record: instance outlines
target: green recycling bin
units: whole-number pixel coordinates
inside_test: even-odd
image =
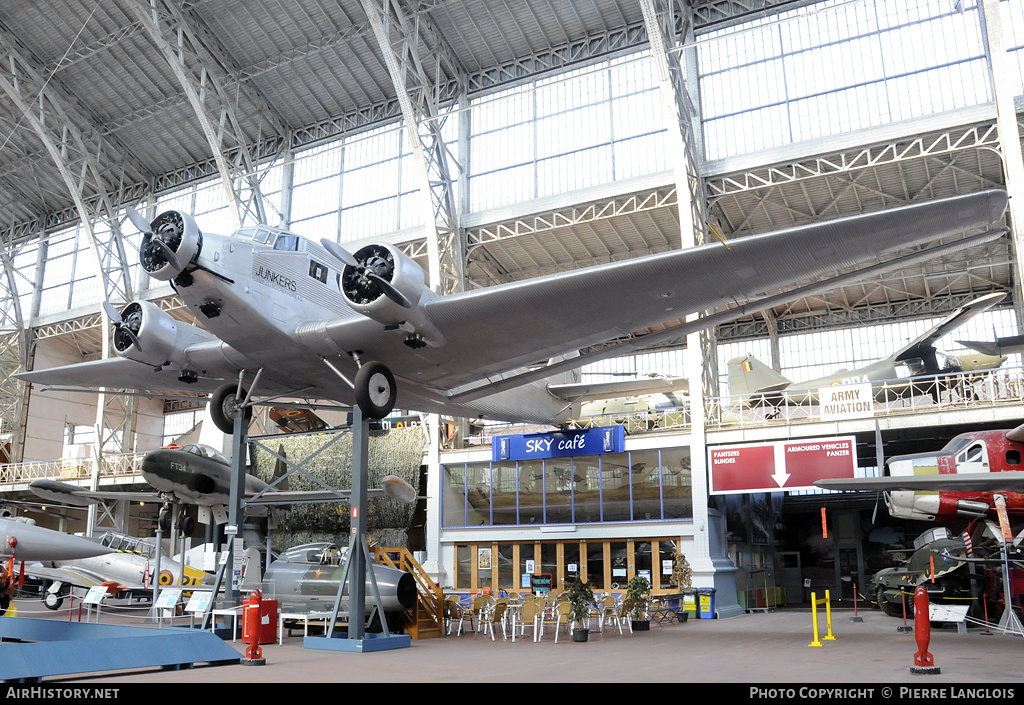
[[[715,619],[715,597],[716,589],[712,588],[697,588],[698,615],[700,619]]]

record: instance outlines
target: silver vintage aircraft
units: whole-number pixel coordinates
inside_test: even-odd
[[[148,223],[132,210],[132,221],[144,232],[140,262],[150,277],[171,282],[183,300],[210,331],[178,321],[147,300],[132,301],[121,311],[105,306],[114,324],[113,343],[119,357],[18,374],[21,379],[44,386],[128,388],[150,392],[211,391],[211,411],[218,428],[230,434],[237,413],[251,413],[250,403],[282,398],[357,403],[367,418],[383,418],[395,407],[457,416],[562,425],[578,415],[580,403],[600,393],[596,385],[560,384],[555,376],[595,360],[622,354],[664,339],[673,339],[708,325],[707,321],[681,323],[691,313],[719,308],[808,280],[875,263],[879,252],[900,250],[990,226],[1002,217],[1007,204],[1006,191],[992,190],[788,229],[769,234],[609,263],[447,296],[435,295],[417,264],[391,244],[370,244],[351,254],[331,241],[314,242],[269,226],[243,228],[229,237],[201,232],[190,214],[170,210]],[[598,344],[601,352],[579,354]],[[740,306],[735,318],[750,311]]]
[[[51,610],[58,610],[71,589],[104,586],[110,594],[119,597],[151,596],[153,583],[162,586],[184,585],[189,586],[212,584],[213,576],[165,556],[161,556],[158,571],[156,545],[149,541],[108,531],[93,542],[112,551],[101,556],[48,560],[27,564],[25,571],[30,576],[48,581],[50,585],[42,595],[44,604]]]
[[[730,394],[747,396],[746,403],[772,406],[817,403],[818,388],[836,385],[871,383],[877,401],[890,401],[915,391],[922,393],[929,387],[920,381],[915,385],[911,385],[913,378],[997,369],[1006,359],[1006,355],[990,355],[979,352],[956,355],[947,354],[935,348],[935,342],[962,325],[970,318],[992,307],[1005,297],[1005,293],[997,292],[981,297],[959,308],[922,335],[887,357],[853,370],[844,369],[816,379],[794,383],[751,355],[734,358],[728,362],[728,381]],[[934,394],[940,390],[933,386]]]

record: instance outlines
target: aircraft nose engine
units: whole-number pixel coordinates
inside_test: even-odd
[[[202,249],[202,234],[191,215],[180,211],[170,211],[160,214],[149,225],[136,213],[129,211],[132,221],[144,234],[140,252],[140,260],[144,270],[156,279],[164,281],[175,279],[179,285],[186,286],[192,282],[187,273],[179,279],[187,266],[195,261]]]

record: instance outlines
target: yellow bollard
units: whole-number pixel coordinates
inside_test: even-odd
[[[830,595],[829,590],[825,590],[825,598],[827,621],[827,633],[826,640],[836,640],[836,637],[832,633],[832,624],[830,606]]]
[[[812,592],[812,613],[813,635],[814,641],[808,646],[813,647],[819,647],[824,645],[819,640],[819,635],[817,617],[817,605],[818,603],[815,592]]]
[[[826,608],[827,626],[827,635],[824,640],[836,640],[836,638],[832,633],[832,626],[830,606],[830,592],[826,589],[825,596],[822,600],[818,600],[815,593],[812,592],[812,616],[814,640],[809,646],[812,647],[819,647],[823,645],[819,639],[819,631],[817,617],[817,608],[818,604],[825,604]]]

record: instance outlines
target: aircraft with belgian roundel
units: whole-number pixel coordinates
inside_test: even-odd
[[[244,227],[228,237],[201,231],[190,213],[169,210],[148,222],[131,208],[128,216],[144,234],[140,250],[142,267],[151,278],[170,283],[203,327],[178,321],[149,300],[133,300],[119,311],[109,302],[103,307],[112,321],[115,357],[17,374],[37,388],[129,389],[155,394],[210,392],[212,417],[223,432],[232,433],[237,415],[251,415],[252,404],[287,399],[305,407],[324,402],[358,406],[365,417],[378,420],[397,408],[463,418],[564,425],[578,416],[582,402],[609,394],[600,383],[581,383],[572,373],[587,363],[640,350],[755,311],[784,289],[805,281],[814,283],[785,294],[795,298],[889,268],[935,256],[937,248],[913,249],[928,244],[958,249],[1002,236],[1007,192],[987,190],[689,248],[657,253],[449,295],[434,293],[422,268],[399,248],[387,243],[367,244],[351,253],[331,240],[314,241],[267,225]],[[879,254],[912,251],[895,262],[880,262]],[[686,317],[722,309],[706,318]],[[657,388],[628,395],[665,391]]]

